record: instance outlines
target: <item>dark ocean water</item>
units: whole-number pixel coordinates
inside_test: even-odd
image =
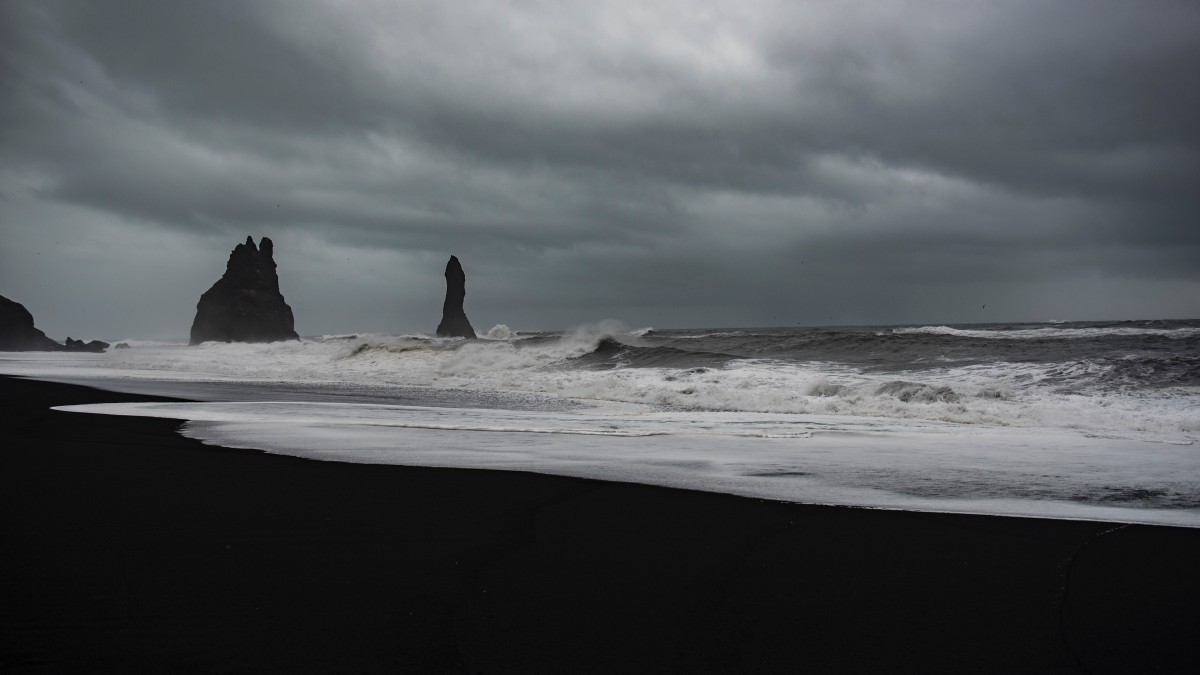
[[[999,363],[1057,365],[1048,375],[1065,389],[1079,384],[1125,387],[1200,386],[1200,320],[1151,320],[1143,321],[984,324],[933,326],[877,326],[713,329],[693,330],[648,330],[635,336],[612,336],[602,341],[594,352],[581,359],[581,363],[596,367],[641,367],[674,368],[721,367],[737,359],[766,359],[798,363],[838,363],[872,373],[907,372]]]

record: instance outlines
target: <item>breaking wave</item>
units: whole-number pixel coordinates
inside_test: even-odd
[[[1069,348],[1036,340],[996,341],[941,335],[942,327],[879,329],[792,329],[673,331],[650,329],[630,330],[618,322],[607,321],[557,333],[516,333],[501,323],[477,341],[419,335],[345,334],[266,344],[207,343],[195,347],[166,343],[129,343],[131,347],[89,357],[72,357],[73,372],[98,377],[219,381],[322,383],[371,391],[372,396],[386,398],[389,391],[425,391],[440,401],[461,397],[521,396],[576,404],[647,406],[672,409],[878,417],[973,424],[1081,429],[1107,434],[1138,434],[1191,442],[1200,432],[1200,355],[1187,352],[1195,341],[1166,338],[1156,333],[1130,339],[1127,331],[1183,331],[1183,327],[1120,327],[1116,349],[1104,338],[1074,340]],[[1004,331],[944,329],[970,333],[1026,333],[1075,329],[1038,326]]]
[[[905,327],[890,329],[890,334],[901,335],[935,335],[982,339],[1005,340],[1070,339],[1093,339],[1111,336],[1134,337],[1160,336],[1173,339],[1184,339],[1200,336],[1200,328],[1187,326],[1174,328],[1117,326],[1078,328],[1061,328],[1056,323],[1055,327],[1025,328],[963,329],[944,326]]]

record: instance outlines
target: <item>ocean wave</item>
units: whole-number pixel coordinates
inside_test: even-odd
[[[616,368],[622,367],[643,368],[657,367],[666,368],[718,367],[741,357],[719,352],[688,350],[667,346],[645,346],[626,343],[615,337],[607,336],[598,341],[594,349],[586,354],[576,357],[576,361],[591,367]]]
[[[1193,440],[1200,436],[1200,418],[1195,414],[1200,357],[1176,354],[1078,358],[1049,362],[994,360],[964,364],[941,361],[882,369],[841,359],[749,358],[707,349],[725,344],[676,342],[650,334],[637,335],[616,322],[601,322],[566,333],[522,335],[520,339],[442,339],[421,335],[348,334],[266,344],[208,343],[194,347],[177,344],[150,344],[93,355],[14,356],[4,361],[6,373],[164,380],[325,383],[386,398],[389,388],[437,390],[441,399],[461,392],[478,397],[495,392],[601,405],[616,404],[698,410],[878,417],[989,425],[1073,428],[1108,434],[1137,434]],[[875,338],[868,329],[853,333],[828,331],[802,337],[754,332],[763,339],[824,341],[892,363],[901,363],[892,354],[904,335]]]
[[[903,381],[894,381],[881,384],[876,391],[877,394],[892,396],[904,402],[935,403],[957,403],[961,397],[950,387],[945,385],[933,385],[924,383]]]
[[[1182,339],[1200,336],[1200,328],[1191,326],[1172,328],[1154,328],[1121,326],[1074,328],[1064,328],[1050,327],[1014,329],[1003,328],[987,329],[962,329],[941,325],[937,326],[903,327],[876,332],[876,336],[897,335],[932,335],[984,339],[1005,340],[1068,339],[1092,339],[1110,336],[1140,337],[1159,336],[1174,339]]]
[[[683,339],[687,340],[719,338],[742,337],[752,334],[745,331],[719,331],[715,332],[710,332],[694,334],[680,334],[674,333],[666,334],[653,332],[647,334],[658,337],[668,336],[671,339]]]
[[[183,346],[187,344],[187,339],[169,340],[148,340],[130,339],[115,340],[111,341],[113,346],[123,344],[126,346],[121,349],[130,348],[151,348],[168,347]]]
[[[1138,387],[1152,386],[1159,387],[1177,386],[1184,387],[1200,387],[1200,356],[1181,356],[1155,357],[1134,356],[1107,360],[1107,370],[1099,376],[1099,382]]]
[[[509,329],[508,325],[500,324],[496,324],[481,338],[491,340],[510,340],[519,338],[519,334]]]

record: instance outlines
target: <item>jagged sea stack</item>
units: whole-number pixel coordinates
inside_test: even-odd
[[[463,307],[465,296],[465,274],[457,257],[452,255],[445,269],[445,275],[447,287],[443,308],[443,317],[437,328],[436,335],[440,337],[461,337],[474,340],[477,336],[464,311]]]
[[[250,236],[245,243],[236,246],[230,255],[224,275],[200,298],[191,331],[190,344],[194,345],[206,341],[243,342],[268,342],[299,338],[295,330],[292,310],[280,292],[272,241],[264,236],[257,247]]]

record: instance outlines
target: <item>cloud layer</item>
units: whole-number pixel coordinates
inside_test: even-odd
[[[1200,89],[1200,10],[1194,2],[1089,2],[877,2],[854,8],[823,2],[661,3],[607,2],[380,3],[220,2],[9,2],[0,7],[0,293],[26,303],[50,334],[93,331],[102,336],[184,335],[197,297],[218,277],[229,249],[248,233],[276,240],[282,285],[302,333],[431,331],[440,315],[442,265],[455,252],[468,272],[468,311],[477,327],[559,328],[612,316],[637,325],[684,326],[950,322],[1200,315]]]

